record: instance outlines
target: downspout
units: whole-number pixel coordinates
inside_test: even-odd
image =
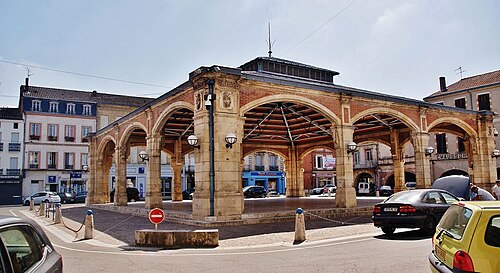
[[[209,88],[209,97],[211,105],[209,109],[209,145],[210,167],[210,174],[209,172],[210,180],[209,188],[210,194],[210,216],[214,216],[214,195],[215,179],[215,175],[214,160],[215,162],[214,153],[214,100],[214,80],[206,80]]]

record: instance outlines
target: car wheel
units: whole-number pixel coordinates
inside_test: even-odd
[[[24,205],[29,206],[30,205],[30,201],[28,200],[27,199],[24,203]]]
[[[382,231],[386,234],[388,235],[392,235],[394,233],[395,229],[396,228],[388,227],[382,227]]]
[[[47,203],[49,203],[49,201],[50,200],[46,199],[42,202]]]
[[[65,204],[67,203],[67,200],[62,200],[62,203]]]
[[[424,222],[424,224],[422,228],[421,229],[424,233],[428,235],[432,235],[435,233],[436,227],[436,222],[433,217],[431,217],[429,216]]]

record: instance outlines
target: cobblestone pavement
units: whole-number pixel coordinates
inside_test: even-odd
[[[216,227],[219,231],[219,244],[223,247],[271,244],[293,242],[295,224],[293,220],[288,222],[281,222],[261,224],[253,224],[233,226],[226,226]],[[378,229],[373,226],[370,215],[340,217],[333,219],[320,217],[310,214],[306,213],[306,231],[307,241],[319,240],[364,233],[376,232]],[[155,226],[149,221],[147,217],[135,216],[114,211],[92,208],[94,217],[94,224],[95,230],[106,235],[99,238],[104,241],[106,236],[114,240],[117,240],[129,245],[134,245],[134,235],[136,230],[145,229],[151,229]],[[86,211],[90,208],[83,206],[65,206],[62,211],[63,217],[71,221],[74,228],[83,223]],[[165,221],[158,225],[158,229],[182,230],[207,229],[213,229],[212,227],[208,228],[175,223]],[[248,206],[253,212],[257,212],[256,207],[266,207],[267,211],[274,209],[264,205],[265,201]],[[296,208],[298,204],[285,200],[287,209]],[[306,204],[301,200],[302,205]],[[140,204],[134,204],[135,207]],[[175,206],[183,206],[178,204]]]

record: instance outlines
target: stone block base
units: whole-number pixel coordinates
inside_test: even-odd
[[[135,245],[140,246],[162,247],[169,248],[192,247],[218,247],[219,233],[217,229],[203,230],[164,230],[144,229],[144,230],[135,230]]]

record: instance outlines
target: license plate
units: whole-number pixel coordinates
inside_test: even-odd
[[[446,260],[446,256],[445,251],[436,244],[435,247],[435,253],[437,257],[438,257],[440,261],[445,262]]]
[[[398,210],[398,208],[396,207],[388,207],[384,208],[384,211],[387,212],[397,212]]]

